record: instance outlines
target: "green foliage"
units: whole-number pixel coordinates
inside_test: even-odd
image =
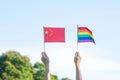
[[[36,62],[34,65],[34,67],[36,70],[37,71],[35,75],[34,76],[34,80],[45,80],[44,75],[45,77],[45,67],[42,63]],[[50,74],[51,80],[58,80],[58,77],[55,75],[51,74],[51,76]]]
[[[58,79],[57,75],[52,75],[51,73],[51,80],[58,80]]]
[[[34,65],[34,67],[36,70],[37,71],[35,75],[34,73],[34,80],[45,80],[44,75],[45,77],[45,70],[44,65],[38,62],[37,61]]]
[[[63,78],[60,80],[72,80],[70,79],[66,77],[67,78]]]
[[[35,63],[33,67],[31,63],[30,64],[30,60],[27,56],[23,56],[19,53],[15,51],[9,51],[5,53],[3,53],[0,57],[0,80],[45,80],[44,75],[45,77],[45,67],[42,63],[38,62]],[[58,80],[58,79],[57,75],[55,75],[51,74],[50,77],[51,75],[51,80]],[[68,78],[64,78],[61,80],[71,80]]]
[[[34,80],[33,74],[36,72],[32,66],[32,64],[30,62],[29,58],[25,56],[19,55],[21,54],[15,51],[9,51],[5,53],[4,52],[2,56],[0,56],[0,79],[5,80]]]

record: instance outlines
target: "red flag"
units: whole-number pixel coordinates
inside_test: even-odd
[[[54,28],[48,27],[44,27],[44,42],[65,42],[65,28]]]

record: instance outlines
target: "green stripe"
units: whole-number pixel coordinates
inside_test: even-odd
[[[94,37],[89,34],[79,35],[78,33],[78,37],[89,37],[93,38]]]

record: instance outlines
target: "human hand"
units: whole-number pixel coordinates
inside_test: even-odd
[[[46,53],[47,52],[42,52],[42,56],[41,59],[45,66],[45,67],[49,66],[49,61],[50,63],[49,58]]]
[[[79,53],[80,52],[76,52],[75,54],[74,61],[77,66],[79,66],[81,61],[81,57]]]

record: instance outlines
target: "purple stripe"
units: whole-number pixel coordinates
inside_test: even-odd
[[[91,42],[95,43],[95,41],[90,39],[88,40],[78,40],[78,42]]]

